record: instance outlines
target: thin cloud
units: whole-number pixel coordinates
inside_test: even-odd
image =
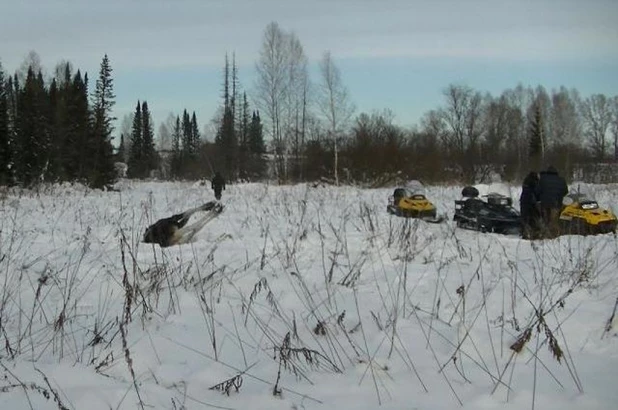
[[[433,57],[491,58],[507,60],[574,60],[588,58],[616,58],[618,1],[486,1],[478,0],[456,1],[414,1],[320,0],[311,2],[291,0],[235,1],[126,1],[112,0],[104,3],[97,0],[65,1],[35,1],[7,2],[0,18],[1,58],[6,68],[15,69],[31,49],[37,51],[48,69],[63,57],[90,71],[96,69],[103,53],[109,53],[116,70],[162,69],[180,67],[220,66],[225,52],[235,51],[239,65],[250,65],[256,60],[264,27],[271,21],[278,21],[282,28],[296,32],[311,59],[318,59],[326,49],[338,58]]]

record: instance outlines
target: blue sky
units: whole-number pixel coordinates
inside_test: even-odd
[[[380,0],[179,0],[173,1],[147,0],[64,0],[2,0],[0,19],[0,59],[6,71],[13,73],[31,49],[39,53],[44,67],[50,74],[57,62],[65,58],[95,78],[103,54],[108,53],[113,68],[117,99],[116,114],[119,118],[132,111],[138,99],[147,99],[157,125],[171,112],[178,113],[184,108],[195,110],[202,125],[210,120],[220,102],[221,75],[225,52],[236,52],[241,84],[251,93],[253,87],[254,67],[260,47],[263,30],[270,21],[277,21],[283,30],[296,32],[314,68],[324,51],[330,50],[359,113],[389,108],[396,114],[395,121],[405,126],[417,123],[421,114],[443,103],[442,90],[450,83],[464,84],[495,95],[520,83],[535,86],[540,83],[549,89],[563,85],[576,88],[585,96],[593,93],[618,94],[618,0],[517,0]]]

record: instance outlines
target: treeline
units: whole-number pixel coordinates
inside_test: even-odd
[[[563,87],[549,91],[540,85],[535,88],[519,85],[496,96],[475,90],[465,85],[452,84],[443,89],[444,103],[425,113],[419,124],[410,128],[400,127],[389,110],[355,114],[355,107],[331,54],[326,51],[319,62],[319,78],[310,78],[308,61],[299,38],[273,22],[265,28],[256,68],[256,79],[251,90],[243,90],[234,56],[230,62],[226,54],[223,68],[221,104],[211,123],[211,135],[201,135],[195,113],[186,109],[180,114],[173,114],[161,124],[156,138],[148,101],[138,100],[134,112],[121,127],[117,152],[113,152],[112,143],[114,98],[110,63],[105,55],[93,92],[88,92],[88,76],[65,62],[58,65],[51,79],[44,80],[38,61],[34,58],[14,75],[5,75],[0,64],[0,183],[30,186],[39,182],[80,181],[94,187],[105,187],[120,173],[113,167],[126,164],[126,176],[133,178],[203,179],[220,170],[229,181],[275,179],[283,183],[328,179],[336,183],[389,183],[394,179],[419,179],[429,182],[482,182],[499,174],[503,180],[518,180],[531,170],[539,170],[552,163],[569,179],[577,171],[587,170],[612,169],[615,174],[618,157],[618,98],[599,94],[583,97],[576,90]]]
[[[484,94],[462,85],[450,85],[444,91],[444,104],[426,113],[418,126],[407,130],[394,124],[393,117],[388,111],[360,115],[355,118],[341,148],[340,163],[348,178],[354,181],[378,181],[386,175],[399,174],[403,178],[440,182],[445,181],[483,182],[498,174],[505,180],[519,180],[531,170],[542,170],[552,163],[569,179],[577,172],[580,178],[596,177],[607,165],[618,161],[618,98],[597,94],[582,99],[576,90],[563,87],[549,92],[541,86],[535,88],[519,86],[505,91],[499,96]],[[307,148],[310,162],[334,155],[333,142],[326,141]],[[618,177],[615,164],[610,179]],[[324,171],[332,164],[323,163]]]
[[[144,178],[152,176],[167,179],[188,179],[193,180],[211,177],[217,171],[221,172],[230,180],[256,181],[267,178],[267,158],[262,125],[259,111],[251,109],[246,91],[241,92],[235,58],[230,62],[226,54],[223,76],[222,104],[212,123],[215,129],[213,141],[206,140],[200,133],[196,114],[185,109],[181,115],[171,114],[159,127],[157,144],[153,135],[152,121],[146,101],[137,103],[134,113],[125,119],[120,138],[118,160],[127,164],[127,177],[132,178]],[[129,120],[132,124],[129,130],[127,126]]]
[[[327,51],[320,62],[319,78],[314,82],[309,78],[307,60],[300,41],[294,33],[282,30],[277,23],[271,23],[265,29],[257,67],[257,78],[254,93],[258,107],[266,114],[265,124],[271,137],[271,151],[276,158],[274,170],[280,181],[295,181],[327,177],[338,183],[342,177],[351,182],[379,182],[395,176],[436,182],[445,181],[480,182],[496,174],[507,180],[518,180],[531,170],[539,170],[551,163],[569,177],[577,170],[587,169],[598,170],[598,164],[618,161],[618,98],[597,94],[582,98],[576,90],[563,87],[549,91],[541,86],[534,88],[519,85],[496,96],[481,92],[464,85],[452,84],[445,88],[443,105],[427,112],[417,126],[407,129],[395,124],[393,115],[387,110],[353,116],[354,108],[340,73]]]
[[[74,72],[70,63],[62,63],[57,66],[54,77],[48,83],[44,80],[41,68],[36,60],[14,75],[7,77],[0,63],[0,185],[18,185],[29,187],[42,182],[80,181],[93,187],[102,188],[115,180],[113,147],[111,143],[113,127],[111,114],[114,101],[112,71],[107,54],[102,59],[99,75],[92,93],[88,93],[88,75],[78,70]]]

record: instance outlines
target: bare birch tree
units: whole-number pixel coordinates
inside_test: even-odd
[[[612,115],[611,124],[611,128],[613,139],[614,151],[613,155],[615,161],[618,161],[618,96],[612,97],[611,107]]]
[[[597,160],[603,160],[607,150],[606,134],[610,125],[611,119],[611,106],[610,102],[604,94],[595,94],[585,99],[581,105],[582,119],[583,119],[585,134],[588,138],[591,150],[594,156]]]
[[[292,153],[294,157],[294,176],[299,179],[302,179],[302,168],[301,152],[304,146],[307,112],[309,88],[308,61],[298,37],[293,33],[288,35],[288,70],[286,93],[287,100],[285,128],[285,137],[288,153]]]
[[[482,98],[480,93],[474,91],[471,87],[456,85],[450,85],[444,92],[446,99],[446,107],[441,110],[441,115],[449,129],[449,145],[455,161],[460,168],[463,178],[468,181],[473,182],[475,175],[475,162],[478,158],[477,151],[483,131],[482,114]]]
[[[258,61],[256,65],[257,77],[255,85],[255,100],[258,107],[264,115],[265,125],[270,131],[274,147],[276,166],[276,171],[280,180],[284,178],[284,157],[286,148],[284,144],[281,124],[283,113],[283,105],[287,89],[287,63],[288,59],[287,52],[287,37],[276,22],[270,22],[263,33],[263,39]]]
[[[156,145],[158,150],[163,151],[171,151],[173,146],[173,140],[172,136],[176,121],[176,117],[173,113],[169,113],[165,121],[161,123],[158,129],[157,141]]]
[[[339,146],[340,140],[346,128],[355,109],[354,105],[351,103],[347,88],[343,85],[340,72],[338,68],[335,64],[329,51],[324,53],[320,65],[321,82],[319,86],[318,105],[320,111],[328,125],[329,138],[333,141],[334,153],[334,172],[335,184],[339,184],[338,164]]]

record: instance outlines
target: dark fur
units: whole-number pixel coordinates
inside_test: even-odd
[[[166,218],[161,219],[147,228],[143,236],[143,242],[148,243],[154,243],[158,244],[162,247],[166,247],[178,244],[182,237],[176,234],[182,228],[186,226],[190,218],[195,212],[202,211],[220,213],[223,209],[222,205],[215,201],[211,201],[197,208]]]

